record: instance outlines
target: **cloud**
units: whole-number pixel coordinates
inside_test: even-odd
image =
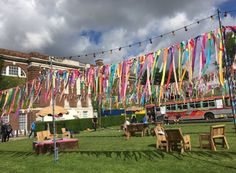
[[[45,46],[50,45],[54,42],[53,41],[50,34],[46,31],[42,31],[40,32],[35,33],[29,32],[28,31],[25,35],[25,41],[24,39],[22,45],[26,50],[35,49],[41,49]]]
[[[65,0],[26,0],[22,1],[8,0],[2,0],[0,3],[0,47],[14,50],[27,51],[38,51],[49,55],[62,56],[79,55],[118,47],[149,38],[174,29],[192,22],[203,17],[208,16],[216,12],[216,8],[223,3],[227,3],[227,0],[191,0],[182,0],[178,1],[168,0],[163,1],[159,0],[149,0],[145,1],[141,0],[85,0],[70,0],[69,3]],[[94,58],[104,58],[105,62],[110,63],[118,62],[125,58],[168,46],[172,44],[189,38],[198,34],[212,29],[218,27],[217,20],[206,23],[190,28],[187,33],[182,31],[178,32],[175,37],[169,36],[154,40],[152,45],[143,43],[141,47],[140,46],[114,51],[112,54],[108,53],[94,57],[86,57],[77,60],[94,62]],[[222,21],[228,24],[235,25],[235,17],[229,16]],[[97,36],[88,32],[92,31],[99,34],[99,41],[95,41]],[[89,34],[80,34],[84,32]]]

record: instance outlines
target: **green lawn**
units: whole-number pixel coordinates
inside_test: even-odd
[[[198,134],[202,132],[209,132],[210,124],[201,124],[171,125],[167,126],[168,128],[181,127],[183,132],[183,133],[191,135],[192,148],[192,152],[187,152],[182,155],[177,152],[168,153],[156,149],[155,147],[156,137],[148,136],[141,138],[140,136],[132,137],[127,141],[123,135],[122,131],[118,131],[119,127],[115,127],[95,132],[82,132],[75,137],[79,137],[79,147],[78,151],[68,151],[59,154],[59,160],[57,164],[53,163],[53,154],[41,155],[37,155],[32,152],[32,139],[28,139],[12,141],[5,143],[0,143],[0,167],[1,173],[10,172],[14,173],[19,172],[25,173],[29,172],[34,173],[39,172],[58,173],[77,172],[88,173],[99,172],[103,173],[116,172],[142,173],[161,172],[189,173],[194,172],[215,172],[213,173],[222,172],[236,172],[236,135],[233,129],[233,123],[222,123],[227,125],[226,131],[227,131],[226,135],[230,146],[230,150],[222,149],[219,145],[217,153],[206,149],[202,150],[199,147]]]

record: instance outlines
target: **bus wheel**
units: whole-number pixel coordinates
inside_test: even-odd
[[[214,114],[210,112],[207,113],[206,112],[204,116],[205,120],[214,119]]]

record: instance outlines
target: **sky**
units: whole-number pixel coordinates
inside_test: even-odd
[[[187,32],[183,30],[175,33],[175,36],[169,35],[162,38],[152,40],[152,45],[148,41],[140,46],[134,46],[130,48],[118,50],[94,57],[92,56],[86,56],[77,57],[79,55],[117,48],[147,39],[176,29],[216,13],[218,7],[221,11],[236,10],[236,0],[174,0],[164,0],[166,1],[157,0],[77,0],[0,0],[0,48],[20,51],[25,52],[39,52],[43,54],[54,56],[68,57],[73,56],[73,59],[83,62],[93,63],[97,59],[103,59],[105,63],[113,63],[117,62],[162,48],[166,47],[214,29],[218,27],[218,22],[216,18],[212,20],[210,19],[188,28]],[[227,15],[227,17],[222,19],[223,25],[236,25],[236,12]]]

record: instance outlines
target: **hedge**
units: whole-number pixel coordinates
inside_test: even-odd
[[[26,78],[13,77],[9,76],[1,76],[0,79],[0,84],[1,82],[0,89],[1,90],[2,90],[15,87],[26,83]]]
[[[88,118],[84,119],[80,119],[68,120],[56,121],[56,129],[58,134],[62,133],[61,132],[61,128],[67,128],[71,130],[75,133],[80,133],[78,132],[88,128],[92,129],[92,122],[91,118]],[[123,124],[125,120],[125,116],[124,115],[120,115],[118,116],[114,116],[102,117],[101,119],[102,123],[102,127],[106,128],[107,127],[114,126],[118,126]],[[36,131],[42,131],[47,129],[47,124],[49,124],[51,133],[53,133],[53,123],[51,122],[37,122],[36,125]],[[144,115],[136,115],[137,121],[140,122],[141,122]],[[132,115],[127,115],[127,117],[130,117]],[[100,120],[98,117],[98,119],[100,125]]]

